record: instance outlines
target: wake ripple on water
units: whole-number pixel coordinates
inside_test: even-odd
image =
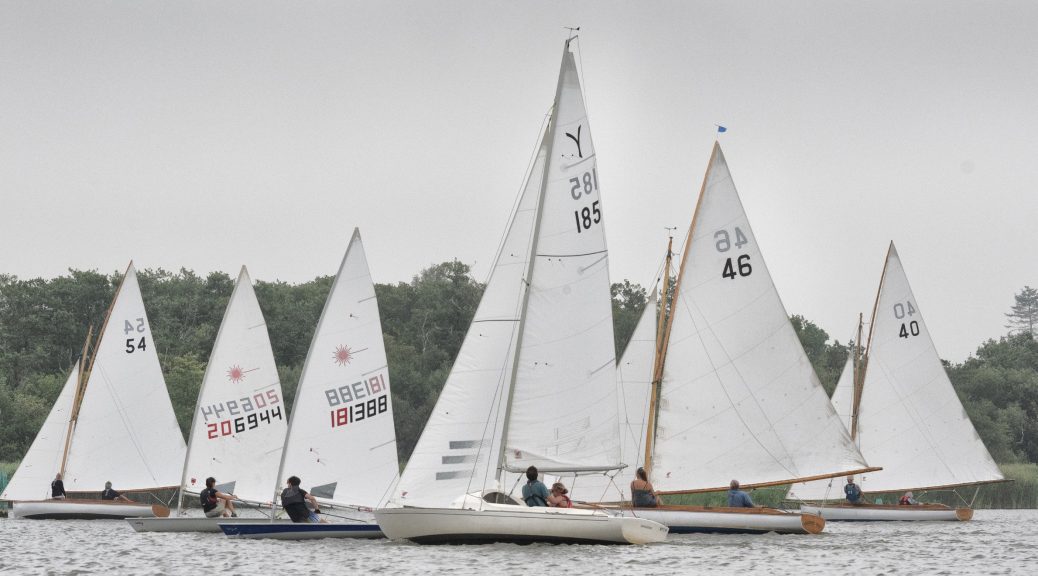
[[[990,574],[1038,575],[1038,510],[1020,511],[977,511],[974,521],[966,523],[828,523],[825,533],[817,536],[672,535],[665,543],[649,546],[530,545],[424,546],[380,540],[327,540],[300,542],[261,540],[232,540],[216,534],[137,534],[123,521],[46,521],[0,520],[0,574],[78,575],[99,574],[114,576],[125,574],[188,576],[219,573],[223,575],[292,574],[310,575],[364,573],[396,575],[446,573],[451,576],[531,573],[600,576],[615,574],[661,575],[682,574],[756,574],[800,576],[813,574],[862,575],[936,574],[959,575]]]

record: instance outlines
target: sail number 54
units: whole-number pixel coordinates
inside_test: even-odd
[[[125,344],[125,352],[129,354],[139,350],[146,350],[146,340],[144,336],[138,338],[135,336],[126,339]],[[137,317],[133,323],[129,320],[124,320],[124,336],[135,332],[140,333],[145,332],[145,323],[143,317]]]

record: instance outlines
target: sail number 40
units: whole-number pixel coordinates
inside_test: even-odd
[[[893,310],[894,314],[897,319],[904,319],[912,316],[917,312],[910,300],[903,303],[899,302],[893,305]],[[907,322],[903,322],[900,327],[899,333],[899,337],[904,338],[908,338],[912,336],[918,336],[920,333],[920,328],[918,322],[914,320],[910,320]]]
[[[596,168],[588,172],[584,172],[582,176],[570,178],[571,188],[571,197],[578,202],[584,196],[589,196],[598,190],[597,173]],[[574,210],[574,217],[578,234],[590,229],[592,225],[600,223],[602,216],[597,199],[590,207],[585,206],[581,209]]]
[[[146,350],[146,338],[142,335],[138,340],[137,336],[125,339],[125,352],[129,354],[139,350]],[[124,336],[135,332],[140,333],[145,332],[145,324],[143,316],[135,319],[135,324],[128,320],[124,320]]]

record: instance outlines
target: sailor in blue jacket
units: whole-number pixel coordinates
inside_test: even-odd
[[[859,486],[854,483],[854,476],[848,476],[846,484],[844,488],[845,496],[848,502],[856,506],[861,505],[865,503],[862,497],[862,492]]]
[[[751,508],[755,506],[749,494],[739,489],[740,483],[734,479],[730,481],[730,489],[728,493],[728,507],[746,507]]]

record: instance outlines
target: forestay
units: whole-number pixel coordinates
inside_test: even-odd
[[[725,488],[734,476],[745,485],[786,481],[804,477],[841,474],[866,467],[823,390],[789,320],[764,261],[719,146],[715,144],[684,252],[673,304],[673,317],[663,376],[651,478],[656,489],[666,492]]]
[[[617,366],[617,378],[620,385],[620,408],[621,460],[626,466],[618,472],[601,475],[581,476],[572,481],[571,497],[578,501],[605,502],[631,498],[629,483],[634,480],[637,468],[643,465],[645,445],[651,394],[653,367],[656,351],[658,295],[655,289],[650,296],[628,343]]]
[[[67,491],[100,491],[106,481],[112,481],[118,490],[129,490],[178,486],[186,448],[163,378],[134,267],[131,262],[116,296],[95,352],[70,446],[64,482]]]
[[[508,470],[520,471],[533,464],[543,471],[602,470],[620,466],[614,345],[608,261],[595,152],[574,59],[566,45],[560,73],[541,192],[542,199],[533,248],[535,256],[529,278],[528,302],[522,324],[506,433],[504,463]]]
[[[50,498],[50,484],[61,467],[69,421],[75,397],[80,372],[79,363],[71,372],[55,403],[15,473],[0,496],[0,500],[33,500]]]
[[[323,310],[298,384],[278,480],[279,488],[290,475],[299,476],[307,489],[322,501],[335,505],[373,507],[383,503],[399,472],[388,368],[376,295],[359,231],[355,229]]]
[[[940,360],[895,248],[891,242],[880,287],[872,324],[859,416],[857,440],[862,452],[871,463],[882,466],[884,470],[866,475],[861,483],[863,490],[871,492],[945,486],[1001,480],[1003,476],[978,435],[959,400]]]
[[[510,486],[498,486],[496,478],[500,452],[500,440],[515,349],[524,286],[548,143],[543,138],[500,248],[480,302],[447,380],[403,473],[395,497],[397,503],[416,506],[447,507],[463,494],[490,488],[509,490]]]
[[[270,487],[275,484],[287,427],[287,412],[266,324],[247,270],[243,265],[228,304],[207,366],[195,409],[182,482],[183,489],[197,493],[205,487],[204,479],[212,475],[226,491],[231,491],[242,500],[253,502],[270,502]]]

